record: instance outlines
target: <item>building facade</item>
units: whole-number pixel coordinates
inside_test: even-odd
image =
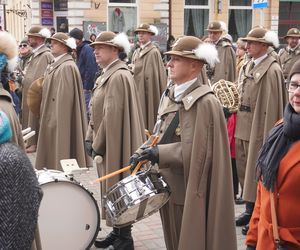
[[[161,36],[167,36],[171,34],[176,37],[183,35],[193,35],[201,37],[207,34],[206,29],[208,23],[213,20],[217,20],[224,21],[228,26],[228,32],[232,35],[234,42],[239,37],[245,36],[251,28],[257,25],[262,25],[279,33],[279,37],[284,36],[290,27],[300,27],[300,19],[300,0],[294,0],[290,1],[284,0],[268,0],[268,7],[263,9],[252,9],[252,0],[9,0],[6,5],[6,22],[7,30],[11,31],[18,39],[23,36],[31,24],[38,24],[49,27],[53,27],[58,31],[67,32],[75,27],[82,28],[85,32],[86,38],[93,33],[97,34],[104,30],[111,30],[117,32],[125,32],[129,37],[133,37],[133,31],[138,24],[144,22],[157,24],[162,32]]]

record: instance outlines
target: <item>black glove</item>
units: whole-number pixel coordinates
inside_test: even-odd
[[[133,172],[133,171],[137,165],[139,161],[138,158],[141,156],[137,153],[135,153],[130,157],[129,162],[129,163],[131,167],[130,166],[130,171]]]
[[[256,246],[252,246],[248,245],[247,246],[246,250],[256,250]]]
[[[90,140],[86,141],[85,142],[85,149],[87,154],[91,157],[92,157],[92,151],[93,153],[92,145],[92,141],[88,141]]]
[[[93,160],[97,155],[100,155],[96,153],[97,152],[92,149],[92,155],[91,156]]]
[[[149,160],[153,166],[156,162],[157,164],[159,160],[159,151],[157,147],[158,146],[150,146],[152,147],[148,147],[143,150],[145,151],[142,151],[141,155],[138,159],[138,161]]]

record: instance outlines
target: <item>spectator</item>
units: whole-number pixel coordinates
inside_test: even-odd
[[[79,69],[82,81],[83,86],[83,90],[87,115],[88,119],[89,117],[89,105],[92,93],[92,90],[94,86],[94,82],[95,76],[98,70],[98,68],[93,51],[93,48],[89,46],[91,42],[83,40],[83,31],[77,28],[75,28],[70,31],[70,37],[73,37],[76,41],[76,46],[77,44],[76,51],[76,62]]]
[[[246,237],[247,250],[255,249],[260,250],[271,249],[269,250],[281,249],[296,250],[300,249],[300,212],[299,208],[300,200],[299,186],[300,178],[300,104],[300,61],[297,61],[291,70],[288,79],[287,87],[289,94],[289,102],[285,108],[283,119],[276,124],[267,137],[263,146],[260,151],[257,163],[257,173],[259,181],[257,190],[257,194],[254,211],[250,223],[250,228]],[[274,225],[274,217],[278,221],[279,244],[277,245],[273,237]],[[275,214],[272,218],[271,206],[271,196],[273,196],[275,207]]]
[[[12,134],[8,118],[4,112],[0,111],[0,177],[1,175],[0,187],[0,249],[22,249],[27,250],[31,249],[37,224],[39,206],[42,198],[42,192],[37,180],[36,175],[30,161],[23,151],[17,146],[9,142]]]

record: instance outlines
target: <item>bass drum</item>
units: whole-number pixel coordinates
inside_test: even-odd
[[[89,249],[92,245],[96,238],[100,228],[100,215],[98,206],[91,193],[80,184],[66,176],[63,172],[52,170],[39,170],[37,173],[38,180],[44,193],[39,210],[38,224],[42,247],[43,250],[80,250]]]

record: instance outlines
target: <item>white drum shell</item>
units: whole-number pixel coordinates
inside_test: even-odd
[[[40,236],[43,250],[79,250],[88,249],[94,241],[98,233],[100,225],[100,219],[99,210],[96,202],[89,191],[77,183],[68,179],[62,172],[47,170],[45,171],[37,171],[38,179],[44,193],[42,201],[40,205],[38,223]]]

